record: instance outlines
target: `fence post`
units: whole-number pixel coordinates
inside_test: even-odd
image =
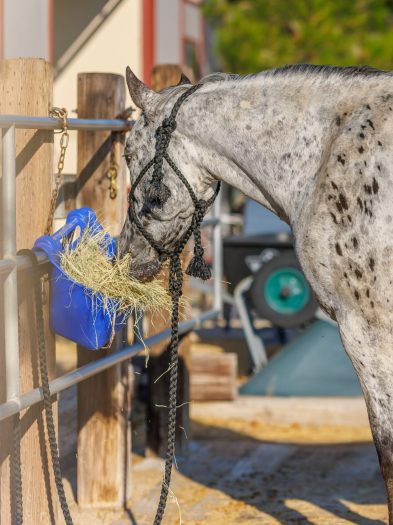
[[[36,238],[43,234],[48,216],[53,176],[53,135],[51,131],[16,130],[16,248],[31,248]],[[21,412],[22,437],[21,442],[21,455],[24,523],[57,523],[57,496],[54,484],[43,414],[43,405],[41,403]],[[0,61],[0,113],[36,116],[48,116],[52,103],[53,77],[51,65],[42,59],[15,59]],[[32,284],[28,272],[18,276],[20,391],[24,393],[40,385]],[[0,424],[1,451],[0,458],[0,522],[6,524],[15,523],[14,507],[11,491],[12,421],[7,420]],[[46,320],[46,347],[50,380],[55,376],[55,349],[54,338],[49,328],[48,317],[48,304],[44,313]],[[5,401],[5,377],[0,382],[0,402]],[[0,351],[0,370],[4,371],[4,351]],[[53,399],[54,416],[57,421],[57,401]],[[4,237],[8,232],[1,232]]]
[[[163,455],[166,449],[168,421],[167,412],[158,405],[166,405],[168,401],[169,383],[169,374],[165,373],[168,368],[168,357],[166,351],[168,340],[149,348],[150,356],[148,367],[149,382],[147,399],[146,422],[147,433],[146,440],[146,454],[151,455]],[[189,434],[189,375],[187,361],[190,348],[190,342],[187,334],[181,338],[179,349],[179,366],[177,399],[180,406],[177,411],[176,448],[178,454],[184,453],[187,447],[187,438]],[[167,64],[165,65],[156,65],[152,70],[152,88],[156,91],[175,85],[179,82],[182,70],[178,64]],[[170,326],[170,315],[161,314],[153,323],[149,323],[149,319],[147,315],[147,336],[150,336]],[[189,295],[186,280],[182,291],[185,296]],[[182,255],[183,267],[185,264],[186,255]],[[155,381],[159,376],[163,377],[155,383]],[[167,272],[165,272],[165,280],[167,280]],[[186,72],[190,76],[190,72]]]
[[[79,505],[83,507],[111,507],[122,506],[129,497],[129,481],[130,435],[128,421],[129,406],[128,375],[128,362],[115,366],[83,382],[78,385],[78,422],[77,497]],[[126,175],[120,155],[121,142],[115,143],[114,150],[115,159],[119,167],[117,181],[119,188],[116,199],[110,199],[108,174],[112,139],[111,132],[100,132],[78,131],[78,185],[77,206],[89,206],[95,210],[112,235],[119,234],[127,208],[127,192]],[[123,76],[101,73],[83,73],[78,75],[78,118],[113,118],[124,111],[125,97],[125,85]],[[78,366],[82,366],[118,349],[122,343],[121,333],[109,349],[93,351],[78,346]]]

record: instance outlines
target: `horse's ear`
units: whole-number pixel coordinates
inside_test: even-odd
[[[192,84],[192,83],[186,75],[182,72],[181,75],[180,79],[177,85],[180,86],[178,85],[188,84]]]
[[[127,66],[126,73],[126,79],[130,95],[132,99],[136,106],[146,113],[152,112],[156,104],[160,98],[159,94],[152,90],[141,81],[135,75],[131,70],[129,66]]]

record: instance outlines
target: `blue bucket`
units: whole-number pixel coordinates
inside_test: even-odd
[[[84,230],[88,227],[94,231],[102,231],[102,227],[98,221],[94,212],[89,208],[80,208],[69,213],[66,223],[63,227],[51,236],[41,236],[35,243],[33,250],[41,250],[45,252],[53,266],[51,277],[51,293],[50,316],[51,327],[54,332],[67,338],[89,349],[95,350],[104,346],[110,339],[113,333],[124,327],[127,321],[127,316],[123,313],[114,319],[109,314],[99,299],[93,297],[87,293],[84,287],[73,280],[63,271],[60,264],[61,254],[64,253],[63,240],[70,239],[78,227],[82,236]],[[116,254],[116,241],[108,235],[107,254],[110,259]],[[76,246],[81,237],[78,237],[70,247]],[[114,301],[109,300],[109,307],[116,305]]]

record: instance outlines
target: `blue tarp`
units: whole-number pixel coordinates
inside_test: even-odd
[[[353,367],[341,343],[337,327],[325,321],[318,320],[288,344],[270,361],[268,365],[241,387],[240,394],[247,395],[302,396],[357,396],[362,395],[360,386]]]

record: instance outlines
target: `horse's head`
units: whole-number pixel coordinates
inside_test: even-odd
[[[147,233],[154,241],[154,245],[160,247],[162,251],[170,252],[190,227],[195,207],[189,191],[164,159],[157,182],[157,171],[153,176],[154,166],[150,168],[140,180],[132,193],[134,215]],[[184,76],[177,86],[158,93],[152,91],[127,68],[126,79],[132,100],[142,111],[130,134],[125,147],[125,156],[130,172],[132,188],[144,167],[155,157],[157,130],[171,111],[176,101],[182,93],[192,86]],[[187,132],[183,118],[170,136],[168,153],[180,172],[184,175],[197,198],[208,200],[212,195],[213,191],[211,187],[213,179],[198,163],[197,150]],[[130,213],[127,217],[118,242],[119,256],[132,252],[132,266],[129,272],[139,279],[150,279],[160,270],[162,259],[159,253],[141,232]],[[165,194],[164,202],[158,202],[152,195],[152,187],[159,182]]]

